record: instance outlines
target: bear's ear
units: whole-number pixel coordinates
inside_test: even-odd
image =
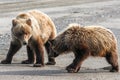
[[[13,27],[16,26],[17,22],[17,20],[15,19],[13,19],[12,22]]]
[[[32,24],[31,19],[27,19],[26,22],[29,26],[31,26],[31,22]]]

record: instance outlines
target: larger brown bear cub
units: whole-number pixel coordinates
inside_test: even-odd
[[[113,72],[117,72],[119,71],[118,60],[117,47],[117,43],[116,39],[114,35],[110,30],[103,27],[95,26],[81,27],[77,24],[73,24],[69,25],[68,29],[59,34],[54,40],[50,41],[50,43],[52,46],[52,52],[56,52],[53,54],[51,54],[51,56],[55,56],[56,57],[61,54],[61,53],[66,52],[72,51],[74,53],[75,57],[75,58],[72,63],[68,66],[66,68],[67,71],[70,72],[78,72],[80,68],[83,61],[90,56],[94,56],[105,57],[108,63],[112,65],[112,69],[109,71]]]
[[[7,58],[0,63],[7,64],[11,63],[12,59],[14,55],[22,46],[22,45],[26,45],[28,47],[26,47],[27,49],[28,59],[22,62],[24,64],[28,64],[35,63],[34,66],[43,66],[44,64],[44,44],[49,56],[50,47],[48,43],[48,41],[54,39],[56,36],[56,30],[55,26],[53,22],[50,18],[50,17],[43,13],[37,10],[32,10],[24,13],[20,13],[16,18],[12,20],[12,27],[11,31],[12,35],[12,39],[9,50],[7,54]],[[54,58],[48,56],[48,60],[49,60],[48,64],[55,64]]]

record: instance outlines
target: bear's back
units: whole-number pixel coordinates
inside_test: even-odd
[[[53,22],[50,17],[44,13],[40,11],[37,10],[33,10],[28,12],[31,15],[37,20],[38,24],[39,24],[40,30],[42,34],[42,38],[46,38],[46,39],[49,38],[52,39],[56,37],[57,32],[56,32],[55,24]],[[48,37],[46,38],[46,37]],[[45,41],[47,41],[45,40]]]
[[[116,43],[117,43],[116,39],[114,35],[110,30],[103,27],[97,26],[90,26],[82,27],[78,26],[74,26],[69,28],[64,32],[63,32],[65,36],[65,39],[67,43],[71,43],[73,46],[71,47],[75,48],[73,47],[78,47],[78,48],[82,45],[88,45],[86,46],[90,49],[93,56],[105,56],[103,55],[106,54],[101,52],[106,52],[113,49],[115,47],[116,49]],[[99,55],[98,54],[98,53],[102,53]]]

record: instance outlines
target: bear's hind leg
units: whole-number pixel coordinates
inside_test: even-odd
[[[67,65],[66,70],[70,73],[77,73],[80,69],[82,63],[89,55],[89,51],[85,49],[81,50],[76,50],[74,51],[75,57],[75,59],[73,60],[73,64],[72,62],[68,67]]]
[[[106,55],[106,59],[108,63],[112,65],[112,70],[111,68],[110,72],[119,72],[118,57],[118,56],[116,52],[110,52],[112,53],[107,53]]]
[[[35,61],[35,55],[32,49],[28,46],[26,47],[27,49],[27,53],[28,59],[21,62],[23,64],[33,64]]]
[[[45,47],[47,52],[48,58],[48,63],[47,61],[46,65],[55,65],[56,64],[54,56],[51,57],[50,55],[50,51],[51,47],[49,43],[47,42],[46,41]]]

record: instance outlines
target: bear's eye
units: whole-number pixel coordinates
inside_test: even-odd
[[[22,36],[22,33],[19,33],[16,35],[21,36]]]
[[[24,33],[26,35],[29,33]]]
[[[29,32],[24,32],[25,35],[29,35],[31,33]]]

